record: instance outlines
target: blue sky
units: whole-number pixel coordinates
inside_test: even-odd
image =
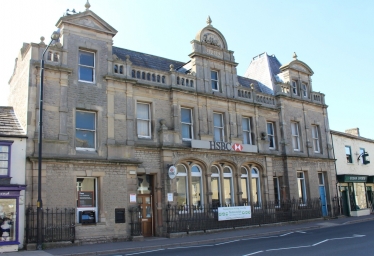
[[[206,19],[209,14],[213,25],[225,36],[229,49],[234,51],[235,61],[239,63],[237,70],[239,75],[243,75],[253,57],[263,52],[275,55],[283,65],[292,60],[292,53],[296,52],[299,60],[303,61],[311,67],[314,72],[312,85],[314,90],[325,94],[329,117],[330,129],[341,131],[350,128],[359,127],[361,136],[374,139],[374,101],[369,98],[374,96],[372,73],[374,54],[372,50],[374,43],[374,14],[374,1],[324,1],[320,0],[308,1],[264,1],[243,0],[219,1],[195,0],[186,1],[168,0],[138,0],[134,1],[124,0],[90,0],[91,10],[119,31],[114,38],[114,45],[120,47],[182,61],[188,61],[191,50],[190,41],[195,38],[197,32],[206,25]],[[13,0],[2,3],[1,27],[3,35],[0,41],[1,60],[0,87],[0,105],[7,105],[6,99],[9,79],[13,71],[15,59],[23,42],[40,42],[40,35],[48,38],[55,28],[55,24],[66,10],[84,11],[85,0]]]

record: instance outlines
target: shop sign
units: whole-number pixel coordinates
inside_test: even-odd
[[[257,146],[255,145],[243,144],[245,145],[238,143],[233,143],[221,141],[212,141],[196,140],[192,140],[191,145],[192,148],[198,148],[214,150],[226,151],[245,152],[257,152]]]
[[[7,197],[12,196],[18,196],[20,195],[20,191],[0,191],[0,197],[3,196]]]
[[[251,206],[236,206],[232,207],[218,207],[218,221],[230,220],[239,219],[244,219],[251,218]]]
[[[78,207],[95,207],[94,202],[94,191],[80,191],[78,192],[79,200],[78,199],[79,204]]]
[[[348,175],[340,175],[342,176],[338,175],[341,177],[338,177],[339,182],[367,182],[367,176]]]
[[[177,174],[177,170],[175,166],[170,166],[168,172],[169,177],[170,179],[174,179],[175,178]]]

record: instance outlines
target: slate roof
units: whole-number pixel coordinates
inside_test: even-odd
[[[119,58],[124,61],[126,60],[126,55],[130,55],[130,61],[135,65],[158,70],[163,71],[169,71],[170,69],[170,64],[174,64],[174,68],[182,67],[185,63],[186,62],[181,62],[148,54],[134,51],[126,49],[115,47],[113,45],[113,54],[114,54]]]
[[[163,71],[170,71],[170,64],[173,64],[177,72],[185,73],[188,72],[189,68],[190,61],[186,62],[182,62],[169,59],[149,54],[134,51],[127,49],[116,47],[113,46],[113,52],[117,57],[123,61],[127,60],[126,59],[126,55],[129,55],[131,61],[134,65],[152,69]],[[250,84],[253,83],[255,90],[264,93],[272,95],[273,91],[264,85],[255,80],[240,76],[236,76],[238,77],[238,82],[243,86],[250,88]],[[279,73],[280,64],[276,57],[272,58],[272,68]]]
[[[18,121],[17,117],[16,117],[14,112],[13,107],[0,107],[0,137],[25,137],[26,139],[26,135],[24,131]]]

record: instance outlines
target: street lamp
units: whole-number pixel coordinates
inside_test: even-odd
[[[42,124],[43,118],[42,120],[43,114],[43,91],[44,69],[44,56],[50,46],[53,42],[58,40],[60,36],[60,32],[55,30],[51,36],[51,40],[50,42],[43,52],[41,58],[40,82],[39,93],[39,125],[38,156],[38,188],[37,211],[37,250],[42,250],[42,212],[43,208],[41,193],[41,184],[42,186],[41,177],[42,155]]]

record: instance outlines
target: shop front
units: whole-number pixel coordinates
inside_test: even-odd
[[[371,185],[368,185],[368,176],[362,175],[337,175],[340,188],[341,195],[343,199],[343,207],[344,211],[347,215],[354,216],[362,216],[370,214],[370,208],[371,204],[370,199],[371,199],[368,193],[371,189]]]

